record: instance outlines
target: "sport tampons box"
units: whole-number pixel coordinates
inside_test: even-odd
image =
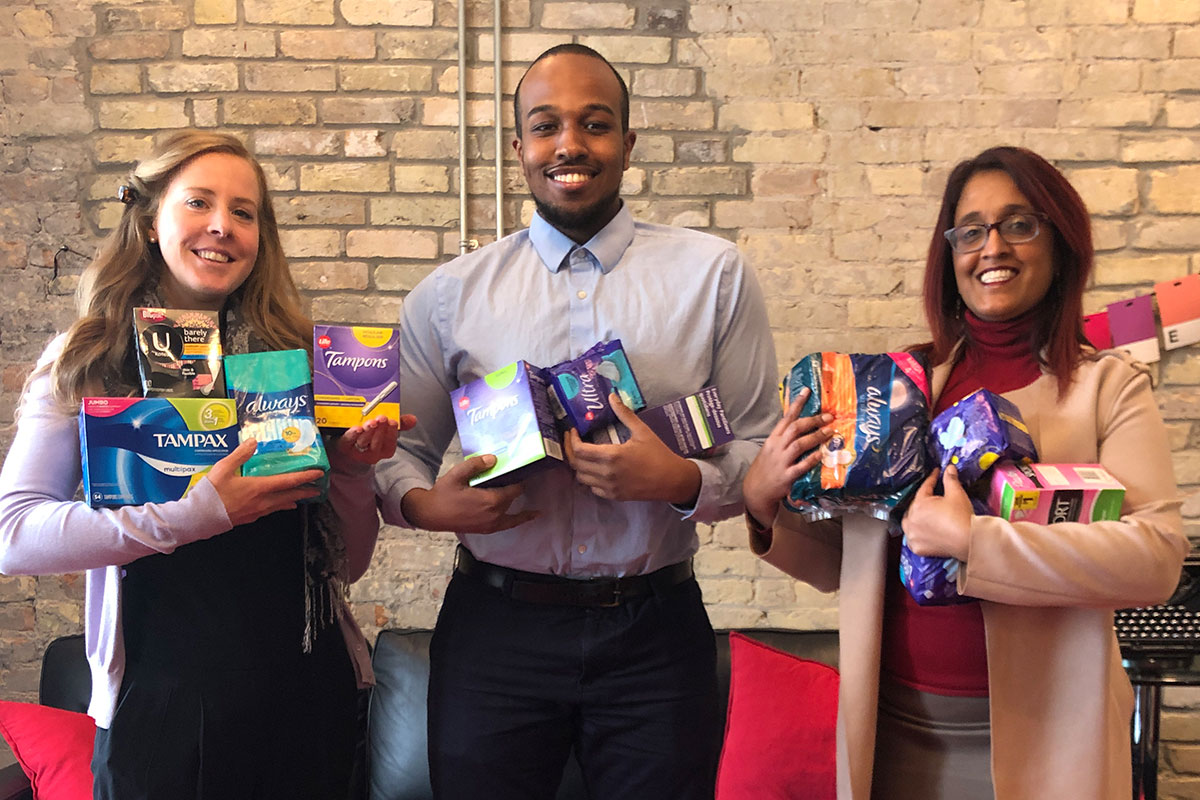
[[[1066,522],[1090,522],[1119,519],[1126,488],[1099,464],[1020,464],[1002,462],[993,467],[988,505],[992,513],[1014,522],[1027,521],[1043,524]]]
[[[185,496],[214,463],[232,451],[238,444],[236,411],[232,400],[196,398],[126,398],[88,397],[83,399],[80,415],[80,436],[84,490],[87,501],[92,507],[131,505],[177,500]]]
[[[451,398],[464,458],[493,453],[497,460],[494,466],[469,480],[472,486],[502,486],[522,480],[535,471],[563,460],[562,445],[549,399],[550,377],[546,371],[522,361],[518,361],[452,391]]]

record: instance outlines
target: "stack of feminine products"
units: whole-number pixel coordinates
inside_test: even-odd
[[[133,321],[142,397],[84,397],[80,413],[80,440],[85,498],[95,508],[180,500],[220,460],[247,438],[255,438],[258,448],[241,469],[246,476],[280,474],[316,468],[326,473],[319,485],[327,486],[328,458],[314,411],[313,376],[308,353],[303,349],[224,355],[217,312],[212,311],[135,307]],[[395,389],[398,363],[394,356],[382,372],[389,372]],[[398,393],[395,401],[376,412],[398,416]],[[352,425],[366,417],[360,414]]]
[[[1042,525],[1070,522],[1084,523],[1119,518],[1125,490],[1100,464],[1039,464],[1035,445],[1018,408],[1009,400],[982,389],[968,395],[938,415],[931,423],[928,444],[931,461],[943,469],[953,465],[977,515],[997,516],[1015,523],[1027,522]],[[917,555],[901,542],[900,579],[919,605],[945,605],[972,601],[958,592],[959,562],[953,558]]]
[[[489,454],[497,457],[494,466],[472,478],[471,485],[494,487],[512,484],[564,461],[563,438],[568,430],[576,430],[583,441],[595,444],[619,444],[629,439],[630,431],[621,423],[608,400],[613,393],[670,448],[683,457],[701,456],[734,439],[716,387],[703,387],[698,392],[649,408],[619,338],[596,343],[582,354],[549,367],[541,367],[522,360],[507,365],[452,391],[451,400],[464,457]]]

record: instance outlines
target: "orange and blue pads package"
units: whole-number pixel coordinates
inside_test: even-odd
[[[821,465],[795,480],[784,505],[808,520],[831,518],[847,513],[861,513],[885,520],[927,474],[926,436],[929,422],[929,390],[925,364],[919,356],[910,353],[850,354],[817,351],[800,359],[785,378],[782,389],[785,405],[790,403],[804,386],[812,391],[801,411],[801,416],[832,413],[834,435],[820,447]]]

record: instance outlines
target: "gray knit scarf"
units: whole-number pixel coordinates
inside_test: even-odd
[[[336,623],[338,612],[336,597],[348,597],[348,562],[345,545],[337,518],[328,500],[299,505],[303,529],[305,605],[305,627],[301,645],[303,652],[309,653],[316,638],[322,631]],[[224,354],[263,352],[270,349],[253,328],[241,318],[239,299],[231,296],[221,313],[221,343]],[[136,364],[136,341],[134,341],[122,375],[107,376],[104,381],[105,389],[110,396],[140,395],[140,387]],[[140,307],[164,307],[156,290],[144,289],[135,304]],[[129,323],[131,334],[133,330],[131,314]]]

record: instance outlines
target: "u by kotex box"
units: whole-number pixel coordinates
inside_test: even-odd
[[[993,467],[988,504],[991,513],[1013,522],[1028,521],[1043,524],[1066,522],[1089,522],[1119,519],[1126,488],[1099,464],[1022,464],[1002,462]]]
[[[222,349],[217,311],[187,310],[147,307],[135,307],[133,312],[139,371],[144,396],[197,397],[226,398],[222,364]]]
[[[472,478],[470,485],[489,487],[502,486],[523,480],[536,471],[563,460],[562,444],[549,398],[550,378],[546,371],[522,360],[506,366],[455,390],[450,395],[464,457],[491,454],[498,460],[492,468]]]
[[[236,411],[232,400],[200,398],[144,398],[84,397],[79,420],[84,496],[91,507],[108,507],[180,500],[199,481],[212,465],[232,451],[238,443]]]
[[[638,415],[670,448],[683,457],[693,456],[733,440],[734,434],[729,425],[721,399],[715,386],[709,386],[695,394],[644,410]]]
[[[319,427],[327,429],[346,429],[360,424],[371,417],[381,416],[398,421],[400,416],[399,356],[399,333],[392,328],[359,326],[314,325],[313,388],[315,404],[314,416]]]
[[[281,474],[316,468],[328,471],[329,463],[313,414],[312,384],[307,352],[299,349],[232,355],[225,358],[227,387],[231,398],[235,401],[239,426],[239,442],[253,437],[258,445],[256,451],[242,468],[245,476]]]

